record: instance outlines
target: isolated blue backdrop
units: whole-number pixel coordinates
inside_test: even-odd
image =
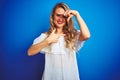
[[[42,73],[44,68],[44,55],[40,54],[34,55],[36,56],[30,56],[32,57],[27,56],[27,51],[29,47],[32,43],[34,39],[40,35],[43,32],[47,31],[49,27],[49,17],[52,9],[56,2],[61,2],[60,0],[52,0],[54,1],[46,0],[42,0],[44,1],[38,0],[4,0],[0,2],[0,55],[0,80],[41,80]],[[62,2],[63,2],[67,3],[70,7],[71,9],[75,9],[79,11],[81,15],[87,24],[90,30],[91,34],[91,38],[85,42],[84,46],[81,50],[77,55],[77,57],[79,69],[81,80],[120,80],[120,47],[119,49],[120,41],[119,43],[120,37],[120,15],[119,17],[120,11],[120,5],[119,7],[120,2],[116,0],[108,0],[110,1],[104,0],[63,0]],[[78,26],[77,22],[75,20],[75,26]]]

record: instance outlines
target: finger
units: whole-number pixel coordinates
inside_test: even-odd
[[[57,34],[55,34],[54,37],[54,39],[59,39],[59,35]]]
[[[69,10],[66,10],[65,14],[64,12],[64,16],[68,17],[67,16],[67,12],[68,14]]]
[[[57,42],[58,40],[59,39],[54,39],[53,43],[54,42]]]
[[[55,33],[56,29],[54,28],[52,32],[52,34]]]
[[[65,34],[58,34],[59,38],[61,36],[65,36]]]
[[[54,41],[57,42],[58,42],[58,38],[57,40]]]
[[[73,17],[73,15],[70,15],[67,20],[68,23],[70,19],[71,18]]]
[[[69,17],[72,11],[70,9],[67,13],[67,14]]]

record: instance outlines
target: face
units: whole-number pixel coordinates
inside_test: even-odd
[[[55,26],[58,28],[63,28],[63,27],[66,23],[66,18],[64,16],[65,10],[62,8],[57,8],[55,11],[54,16],[54,20],[53,18]]]

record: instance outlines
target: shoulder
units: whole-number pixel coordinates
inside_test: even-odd
[[[44,32],[45,33],[42,33],[37,37],[34,39],[34,43],[33,44],[39,43],[40,42],[44,40],[47,36],[48,35]]]
[[[48,35],[48,32],[44,32],[43,34]]]
[[[48,32],[43,32],[38,36],[47,36],[48,34]]]
[[[40,39],[48,37],[47,36],[47,32],[43,32],[35,39]]]

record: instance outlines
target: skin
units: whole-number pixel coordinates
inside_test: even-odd
[[[60,36],[65,36],[65,33],[64,35],[62,29],[63,31],[63,27],[68,21],[69,23],[70,18],[74,16],[75,16],[77,20],[80,27],[80,31],[79,40],[81,41],[88,40],[86,39],[90,38],[90,33],[86,24],[80,15],[78,11],[74,10],[65,11],[64,9],[59,7],[59,9],[58,7],[55,11],[54,19],[52,20],[54,20],[55,28],[53,31],[46,39],[39,43],[31,46],[30,47],[28,50],[28,56],[31,56],[37,54],[39,52],[40,52],[41,49],[52,43],[53,43],[57,42]]]
[[[55,27],[58,29],[62,29],[63,27],[66,23],[66,19],[64,15],[65,12],[64,9],[60,8],[57,8],[55,12],[53,20],[54,20]],[[60,24],[58,24],[58,22],[63,22]]]

